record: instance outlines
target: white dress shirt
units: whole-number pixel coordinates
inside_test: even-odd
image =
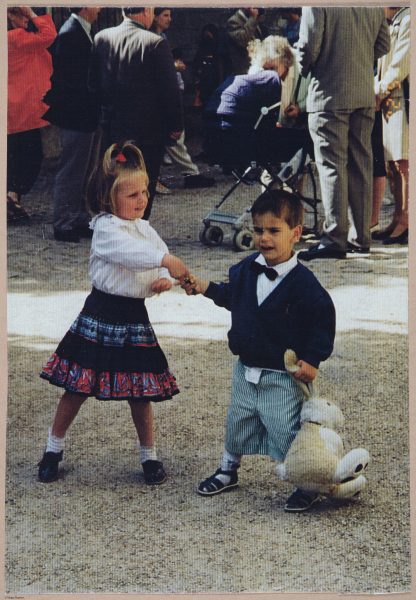
[[[161,266],[164,255],[169,253],[168,247],[146,220],[138,219],[132,221],[120,219],[114,215],[106,213],[101,213],[92,219],[90,226],[94,231],[90,253],[89,270],[89,278],[92,285],[101,291],[111,294],[130,297],[143,298],[154,296],[155,292],[150,289],[154,281],[163,278],[173,281],[167,269]]]
[[[281,282],[284,278],[297,264],[297,253],[294,253],[290,259],[284,263],[279,264],[272,268],[277,271],[278,275],[275,280],[271,280],[263,273],[258,276],[257,281],[257,298],[259,306],[268,296]],[[257,384],[260,380],[261,372],[266,369],[255,367],[249,367],[245,366],[245,377],[246,381]],[[255,261],[262,265],[268,266],[265,259],[261,254]],[[282,371],[273,371],[277,373]]]

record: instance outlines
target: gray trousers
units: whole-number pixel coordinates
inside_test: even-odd
[[[371,222],[373,187],[371,138],[375,112],[373,108],[358,108],[360,109],[341,110],[309,113],[309,130],[314,143],[315,159],[318,170],[325,213],[325,220],[321,242],[326,247],[336,250],[345,251],[350,227],[349,216],[356,231],[356,242],[360,247],[369,248],[371,244],[370,226]]]
[[[84,180],[86,175],[93,145],[94,133],[77,132],[59,128],[62,148],[56,176],[54,194],[53,226],[55,230],[67,231],[79,226],[86,226],[91,218],[86,208],[83,193]]]
[[[172,146],[166,147],[166,150],[169,155],[174,163],[178,166],[180,170],[182,175],[198,175],[199,171],[198,167],[192,161],[191,157],[190,157],[184,142],[185,140],[185,131],[183,131],[180,137],[177,141],[176,145]]]

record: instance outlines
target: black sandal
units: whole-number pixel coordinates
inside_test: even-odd
[[[302,512],[308,510],[319,498],[319,494],[312,492],[312,496],[304,492],[301,489],[297,488],[291,495],[288,499],[284,508],[285,511],[290,512]]]
[[[165,482],[167,478],[166,472],[164,470],[162,462],[154,460],[148,460],[141,464],[144,472],[144,478],[146,483],[150,485],[159,485]]]
[[[237,470],[227,471],[223,471],[220,467],[215,473],[215,474],[203,481],[199,486],[197,491],[199,495],[206,496],[213,496],[219,494],[223,492],[229,491],[238,485],[238,477]],[[231,478],[228,484],[225,484],[215,476],[222,474],[229,476]]]

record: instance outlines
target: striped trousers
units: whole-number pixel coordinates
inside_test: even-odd
[[[300,415],[303,399],[303,394],[299,387],[286,373],[280,372],[263,371],[258,384],[249,383],[245,378],[245,367],[239,358],[234,368],[230,406],[228,410],[226,422],[226,436],[225,447],[228,452],[244,455],[255,454],[265,454],[276,460],[283,461],[290,446],[300,427]]]

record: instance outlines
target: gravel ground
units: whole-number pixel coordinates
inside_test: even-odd
[[[135,435],[126,404],[87,401],[70,431],[59,480],[48,486],[37,481],[37,467],[60,392],[39,378],[38,373],[79,310],[89,290],[87,273],[89,241],[74,244],[54,242],[51,223],[54,168],[46,162],[35,188],[23,203],[33,215],[32,225],[8,227],[9,385],[6,502],[6,592],[10,594],[43,593],[145,593],[306,592],[362,593],[410,592],[410,555],[407,312],[407,247],[375,244],[369,257],[350,255],[346,261],[316,261],[308,265],[331,294],[337,307],[338,329],[334,354],[322,366],[318,382],[321,394],[338,402],[347,420],[342,436],[346,451],[362,445],[373,457],[367,476],[367,489],[351,504],[324,500],[309,512],[298,515],[284,513],[283,504],[292,487],[276,479],[273,462],[267,457],[246,457],[240,472],[240,486],[232,493],[205,499],[195,493],[198,482],[216,469],[223,450],[224,426],[234,361],[225,341],[229,315],[202,297],[188,298],[179,289],[147,302],[152,322],[182,391],[174,400],[155,406],[155,427],[159,454],[169,475],[165,485],[153,488],[144,484],[135,443]],[[248,254],[234,252],[229,231],[220,247],[204,247],[197,238],[201,220],[233,182],[216,168],[208,169],[216,178],[216,187],[208,190],[183,190],[181,178],[173,167],[163,168],[163,181],[176,190],[173,196],[157,196],[151,223],[194,274],[220,282],[226,278],[229,266]],[[258,190],[246,188],[226,205],[240,213],[253,202]],[[382,206],[382,224],[388,224],[393,206]],[[199,150],[197,140],[190,140],[189,147],[194,154]]]

